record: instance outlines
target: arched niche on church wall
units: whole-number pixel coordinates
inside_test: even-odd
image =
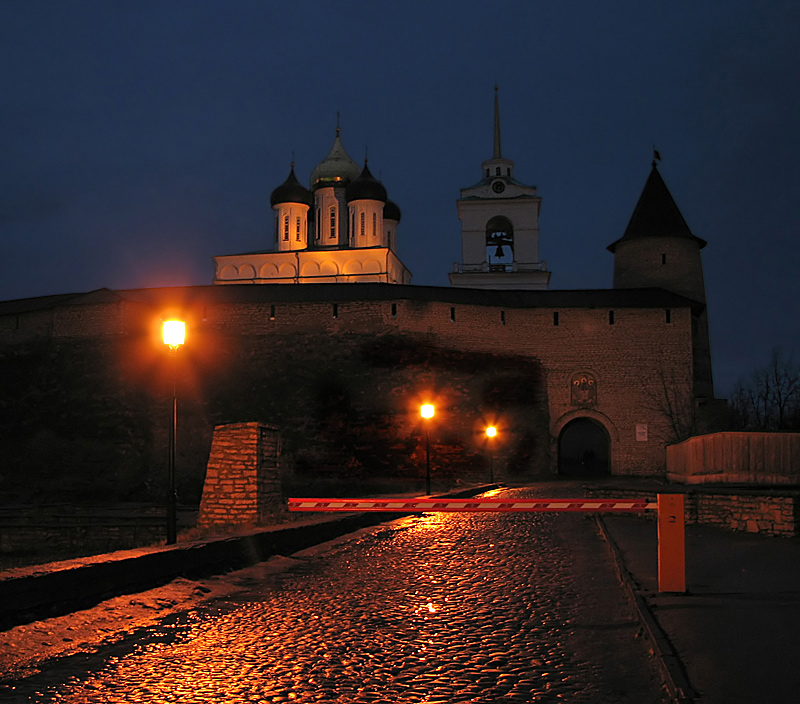
[[[363,264],[363,272],[370,274],[379,274],[382,268],[381,264],[378,260],[374,259],[368,259]]]
[[[221,280],[234,280],[238,278],[238,271],[236,267],[232,265],[224,265],[220,270],[218,278]]]
[[[351,259],[344,264],[343,271],[344,275],[353,275],[362,273],[362,265],[360,261],[355,259]]]
[[[252,279],[256,278],[256,274],[255,269],[252,265],[248,264],[244,264],[239,267],[239,279]]]
[[[339,274],[339,270],[338,266],[335,261],[330,260],[326,260],[321,263],[320,268],[320,274],[324,276],[335,276]]]
[[[263,265],[260,269],[260,277],[269,279],[278,277],[278,269],[276,265],[272,263],[268,263]]]
[[[309,261],[304,264],[301,269],[301,276],[306,277],[317,277],[320,273],[320,268],[316,261]]]
[[[280,265],[279,272],[279,277],[292,277],[296,275],[296,269],[294,265],[289,263],[285,263]]]

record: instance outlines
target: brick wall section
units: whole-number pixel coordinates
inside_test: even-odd
[[[797,492],[777,493],[740,490],[696,491],[677,491],[673,486],[651,491],[609,488],[593,489],[587,492],[591,497],[604,498],[644,498],[655,501],[658,493],[685,493],[685,518],[687,524],[713,525],[728,530],[755,533],[772,536],[794,537],[800,534],[800,496]],[[645,514],[655,519],[656,511]]]
[[[691,311],[687,308],[672,310],[669,324],[662,309],[617,309],[610,325],[608,309],[504,309],[505,325],[499,307],[398,299],[393,317],[389,301],[350,301],[338,304],[336,319],[330,303],[276,304],[273,320],[269,304],[220,304],[208,312],[207,324],[230,333],[273,335],[277,333],[305,331],[312,346],[317,335],[329,345],[351,333],[397,333],[428,341],[433,345],[469,352],[514,354],[539,360],[545,369],[549,404],[553,463],[556,457],[555,442],[563,426],[577,417],[591,417],[605,428],[610,438],[612,471],[616,474],[649,475],[664,472],[666,443],[672,439],[667,419],[661,411],[664,380],[678,393],[691,395],[692,360]],[[578,371],[592,372],[598,383],[598,405],[580,409],[570,404],[570,379]],[[636,440],[636,424],[648,425],[648,441]],[[559,312],[559,325],[553,325],[553,313]],[[451,322],[451,308],[456,318]]]
[[[614,288],[658,286],[703,303],[706,301],[701,253],[696,240],[680,237],[659,237],[655,238],[635,238],[618,242],[615,252],[614,273]],[[707,310],[703,310],[697,317],[694,344],[694,376],[696,396],[709,398],[713,396],[712,373]]]
[[[312,300],[291,301],[276,292],[274,303],[265,295],[258,301],[230,297],[205,295],[201,289],[181,289],[182,294],[198,298],[184,301],[181,309],[189,321],[186,356],[225,346],[231,359],[243,340],[256,340],[263,347],[249,353],[248,362],[267,376],[275,366],[269,348],[275,339],[291,339],[296,348],[292,362],[298,367],[306,363],[310,375],[329,349],[357,357],[365,335],[376,338],[394,335],[424,345],[471,354],[489,354],[532,359],[542,366],[549,438],[549,466],[536,468],[539,473],[556,473],[557,439],[566,424],[578,418],[590,418],[605,428],[610,444],[611,473],[625,475],[664,474],[666,444],[674,440],[662,409],[665,381],[675,393],[692,398],[692,358],[691,309],[686,305],[670,309],[669,320],[661,307],[619,307],[610,323],[608,306],[528,307],[511,303],[507,306],[449,300],[449,290],[442,289],[440,300],[425,300],[402,292],[412,287],[398,287],[398,298],[353,300],[349,288],[343,287],[343,300]],[[160,294],[151,292],[148,306],[128,301],[53,309],[52,335],[142,335],[150,318],[157,319],[165,306],[174,306],[176,293],[164,293],[164,307],[155,301]],[[597,382],[597,403],[586,407],[571,405],[570,379],[578,372],[591,374]],[[212,376],[238,373],[224,358],[220,358]],[[477,414],[481,412],[479,399],[469,399]],[[244,419],[223,414],[216,422]],[[637,426],[648,429],[646,439],[637,434]],[[297,426],[298,419],[282,419],[280,423]],[[17,331],[9,330],[7,341],[12,341]],[[492,372],[514,371],[495,367]]]
[[[68,526],[34,525],[0,525],[0,560],[5,555],[20,552],[42,552],[46,554],[93,554],[159,543],[163,541],[165,531],[163,517],[156,521],[141,521],[127,525],[72,525]]]
[[[27,312],[16,315],[7,315],[0,317],[0,339],[4,344],[22,342],[47,337],[53,335],[53,312],[49,310]]]
[[[276,428],[258,423],[235,423],[215,427],[198,520],[199,527],[242,525],[257,525],[276,512],[283,510],[278,464],[280,436]]]
[[[71,504],[19,505],[0,507],[0,565],[15,563],[20,552],[41,557],[40,562],[120,550],[164,542],[166,528],[165,507],[135,504],[114,506],[100,505],[79,506]],[[194,525],[196,512],[180,506],[178,514],[179,529]]]

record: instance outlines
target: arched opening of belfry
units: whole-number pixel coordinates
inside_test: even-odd
[[[582,478],[603,476],[608,474],[610,470],[610,446],[608,434],[604,427],[592,419],[583,417],[571,421],[564,426],[559,436],[558,443],[558,472],[560,476]]]
[[[489,264],[491,271],[503,271],[510,270],[514,260],[514,231],[512,222],[505,216],[499,215],[491,218],[486,224],[486,260]]]

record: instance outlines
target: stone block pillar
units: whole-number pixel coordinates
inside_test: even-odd
[[[270,516],[286,509],[281,493],[279,470],[280,434],[276,427],[256,422],[220,425],[215,427],[206,474],[198,519],[198,527],[245,525],[256,525],[262,523]]]

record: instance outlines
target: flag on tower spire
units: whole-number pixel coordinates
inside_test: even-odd
[[[658,150],[653,145],[653,160],[652,164],[655,168],[656,162],[660,162],[661,160],[661,156]]]

